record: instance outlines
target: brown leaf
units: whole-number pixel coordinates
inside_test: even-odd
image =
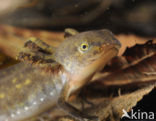
[[[116,35],[117,39],[120,41],[122,46],[118,55],[120,56],[125,52],[126,48],[130,48],[136,45],[137,44],[141,45],[146,43],[147,41],[152,40],[153,40],[153,43],[156,43],[156,38],[154,37],[140,37],[136,35],[128,34],[130,35],[119,34],[121,35]]]
[[[120,96],[113,99],[110,99],[108,104],[107,104],[104,102],[100,103],[98,106],[93,109],[89,109],[87,114],[98,115],[101,120],[104,120],[109,119],[111,121],[119,121],[123,113],[122,111],[124,108],[127,112],[131,110],[130,109],[136,105],[138,101],[140,101],[143,97],[143,96],[148,94],[154,87],[155,85],[156,87],[156,83],[151,86],[151,85],[148,87],[141,89],[129,94],[123,95]]]

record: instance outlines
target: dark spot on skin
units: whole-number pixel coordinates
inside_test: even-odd
[[[73,50],[74,50],[75,53],[77,50],[77,48],[75,46]]]
[[[45,54],[53,54],[40,48],[39,51]]]
[[[98,52],[99,51],[94,51],[93,53],[95,56]]]
[[[95,42],[91,45],[100,47],[101,46],[101,42]]]
[[[32,43],[30,40],[28,41],[24,44],[24,47],[28,47],[33,44]]]
[[[39,60],[42,64],[44,62],[43,58],[42,58],[38,56],[33,56],[32,59],[33,62],[38,62]],[[31,58],[30,59],[31,61]]]
[[[40,61],[40,63],[53,63],[55,61],[51,59],[44,59],[44,57],[34,56],[31,58],[28,58],[31,60],[32,58],[32,60],[34,63]]]
[[[45,62],[47,63],[51,63],[56,62],[54,60],[50,59],[46,59]]]
[[[70,33],[66,32],[65,31],[64,38],[66,38],[72,36]]]

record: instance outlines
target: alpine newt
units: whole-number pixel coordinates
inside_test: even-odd
[[[66,29],[66,37],[59,47],[55,48],[50,46],[39,39],[35,38],[31,38],[25,43],[24,48],[18,55],[18,59],[24,62],[18,64],[1,71],[0,72],[0,121],[22,121],[30,118],[46,110],[56,103],[66,112],[76,119],[81,120],[89,119],[92,120],[98,120],[98,117],[94,116],[90,116],[85,114],[77,109],[69,103],[69,98],[73,93],[78,91],[85,85],[89,83],[94,74],[102,69],[111,59],[117,55],[120,47],[120,43],[108,29],[101,30],[89,31],[80,33],[75,30],[70,29]]]

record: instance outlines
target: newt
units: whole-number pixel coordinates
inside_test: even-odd
[[[0,121],[22,121],[33,117],[47,110],[53,105],[57,103],[63,110],[76,119],[81,121],[88,120],[98,120],[98,117],[92,116],[87,115],[80,111],[75,107],[71,105],[69,100],[70,96],[74,94],[79,91],[82,87],[91,82],[91,78],[93,77],[95,73],[101,70],[111,59],[117,55],[120,47],[120,43],[114,36],[110,31],[105,29],[101,30],[88,31],[80,33],[75,30],[71,29],[66,29],[65,40],[61,43],[59,47],[55,48],[50,46],[37,38],[31,38],[25,43],[24,48],[19,54],[18,57],[19,60],[24,61],[18,64],[1,71],[0,72]]]

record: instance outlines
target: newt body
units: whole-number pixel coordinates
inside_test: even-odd
[[[68,103],[68,100],[71,94],[75,92],[85,85],[89,83],[94,74],[104,67],[110,59],[117,55],[120,45],[119,41],[115,39],[113,35],[110,31],[106,30],[99,30],[95,31],[91,31],[79,33],[78,32],[72,33],[72,36],[66,38],[62,44],[57,48],[53,48],[41,41],[31,39],[25,44],[25,48],[29,48],[27,50],[20,53],[19,59],[23,61],[27,61],[29,63],[21,63],[14,66],[5,70],[0,72],[0,121],[19,121],[27,119],[36,115],[46,110],[51,107],[54,103],[58,102],[61,108],[63,109],[72,116],[79,120],[88,119],[97,119],[93,116],[89,116],[84,114]]]

